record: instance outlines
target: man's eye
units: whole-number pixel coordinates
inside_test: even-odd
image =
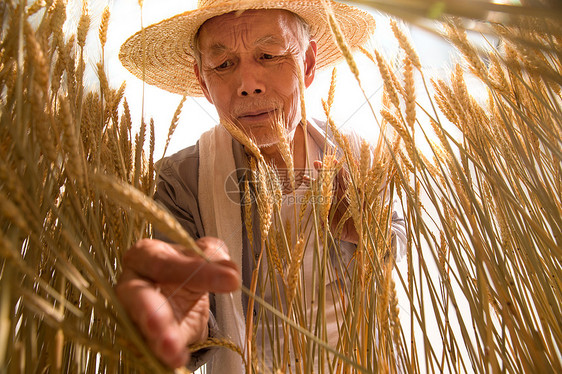
[[[262,58],[265,60],[270,60],[275,58],[275,56],[270,54],[262,54]]]
[[[215,67],[215,70],[224,70],[228,68],[232,65],[232,63],[229,59],[221,64]]]

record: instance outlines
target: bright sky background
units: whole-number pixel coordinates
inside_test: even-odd
[[[111,86],[118,88],[123,81],[127,82],[126,98],[131,109],[134,124],[139,126],[142,111],[143,83],[125,70],[118,59],[118,52],[121,45],[127,38],[141,28],[141,10],[136,0],[124,0],[114,1],[94,0],[87,3],[92,17],[92,27],[87,40],[88,54],[92,67],[99,60],[101,52],[97,30],[103,9],[107,4],[111,12],[105,55],[106,72]],[[365,99],[347,65],[343,63],[338,66],[338,79],[333,111],[334,117],[339,127],[352,128],[369,140],[376,140],[378,132],[376,123]],[[201,133],[218,123],[218,117],[213,106],[203,98],[188,98],[184,106],[178,127],[168,150],[168,155],[196,142]],[[181,97],[148,85],[144,85],[144,105],[145,119],[153,118],[156,126],[157,151],[155,157],[160,158],[170,122]],[[414,27],[410,31],[426,73],[431,74],[446,70],[451,63],[451,48],[437,37]],[[146,26],[187,10],[195,9],[197,0],[145,0],[143,7],[143,22]],[[360,69],[363,86],[377,114],[380,109],[382,84],[377,67],[359,52],[356,56]],[[315,81],[307,91],[307,112],[309,117],[324,118],[320,100],[327,97],[331,72],[331,68],[317,73]],[[399,60],[397,56],[397,44],[391,31],[386,16],[377,13],[373,13],[377,21],[377,30],[370,43],[387,57],[390,62]],[[69,19],[66,25],[70,30],[74,29],[82,8],[82,0],[70,0],[68,5]],[[97,78],[91,69],[86,79],[87,84],[97,85]]]

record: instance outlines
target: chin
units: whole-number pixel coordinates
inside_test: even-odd
[[[259,149],[260,148],[266,148],[274,146],[278,144],[279,143],[279,139],[265,139],[261,140],[257,139],[255,142]]]
[[[258,126],[253,127],[249,132],[256,145],[260,148],[266,148],[275,145],[279,143],[279,139],[276,134],[273,133],[272,125],[271,123],[265,124]]]

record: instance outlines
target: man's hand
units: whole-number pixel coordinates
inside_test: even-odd
[[[189,358],[188,345],[207,339],[207,325],[209,317],[209,292],[225,293],[233,291],[240,287],[240,274],[234,263],[230,261],[224,243],[216,238],[207,237],[199,239],[197,243],[211,262],[206,261],[197,255],[181,253],[180,247],[156,240],[145,239],[138,242],[126,252],[123,258],[123,272],[116,287],[116,293],[128,313],[140,330],[153,352],[168,366],[176,368],[186,364]]]

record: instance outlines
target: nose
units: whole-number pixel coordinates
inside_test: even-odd
[[[262,75],[261,67],[257,64],[249,62],[241,62],[239,68],[240,79],[240,83],[238,89],[238,96],[250,96],[259,95],[265,92],[265,86],[263,82]]]

